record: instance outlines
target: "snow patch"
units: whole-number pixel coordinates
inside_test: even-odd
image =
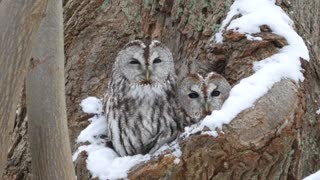
[[[255,37],[251,35],[247,34],[246,33],[246,37],[248,40],[255,41],[261,41],[264,40],[260,37]]]
[[[201,134],[212,136],[215,137],[219,136],[217,135],[219,134],[215,131],[206,131]]]
[[[95,97],[87,97],[87,98],[81,101],[80,105],[82,109],[83,112],[88,113],[97,114],[101,114],[103,112],[103,108],[102,101],[99,99]]]
[[[142,162],[146,161],[150,159],[150,155],[137,155],[133,156],[119,157],[115,151],[110,148],[100,145],[91,144],[86,146],[80,146],[77,151],[73,156],[73,160],[76,160],[77,156],[81,151],[85,151],[88,153],[87,164],[87,168],[90,172],[93,177],[97,177],[101,180],[114,179],[121,179],[127,177],[127,172],[135,165]]]
[[[177,157],[174,161],[174,164],[179,164],[181,160],[178,158]]]
[[[101,138],[102,136],[106,135],[107,131],[107,126],[105,116],[101,114],[98,114],[88,120],[91,122],[89,126],[83,130],[81,132],[77,139],[77,143],[84,142],[88,142],[96,144],[105,144],[105,140]]]
[[[307,177],[306,177],[302,180],[319,180],[320,178],[320,170],[316,172],[317,173],[312,174]]]
[[[317,115],[320,115],[320,107],[316,112]]]

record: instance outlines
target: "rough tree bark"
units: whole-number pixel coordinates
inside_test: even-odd
[[[320,1],[314,0],[310,1],[296,0],[291,1],[285,0],[280,0],[279,3],[283,8],[291,17],[295,23],[297,31],[304,39],[309,49],[311,59],[310,63],[303,62],[303,67],[305,70],[305,80],[302,85],[303,87],[304,95],[306,106],[306,111],[302,121],[301,136],[302,149],[301,158],[302,165],[300,165],[303,176],[308,175],[317,171],[320,169],[320,132],[319,134],[320,126],[320,115],[315,113],[320,107],[320,11],[319,13],[320,5]]]
[[[216,71],[223,74],[233,85],[242,78],[250,75],[252,62],[263,59],[277,52],[277,48],[284,46],[286,42],[283,38],[270,33],[267,27],[261,27],[263,32],[256,35],[264,38],[261,43],[248,41],[240,34],[230,32],[224,35],[226,40],[223,46],[209,46],[208,39],[216,32],[225,16],[232,1],[217,0],[209,1],[180,0],[176,1],[167,0],[151,1],[133,0],[127,1],[109,0],[64,0],[65,43],[66,61],[66,81],[67,104],[71,144],[73,149],[75,144],[74,140],[82,129],[88,124],[78,105],[82,99],[88,96],[101,96],[105,91],[112,64],[119,49],[131,39],[149,37],[158,39],[164,43],[172,50],[177,66],[182,65],[186,67],[192,62],[196,62],[197,68],[203,71]],[[248,109],[240,114],[228,127],[224,127],[224,133],[215,139],[208,136],[192,136],[181,144],[184,152],[178,165],[173,164],[173,156],[160,157],[157,161],[135,168],[130,174],[130,179],[153,178],[184,178],[241,179],[300,179],[320,168],[320,136],[319,115],[314,114],[320,105],[320,84],[319,77],[320,71],[319,28],[320,18],[319,14],[320,2],[316,0],[305,1],[301,0],[277,0],[278,4],[286,10],[296,23],[297,32],[310,42],[309,47],[311,54],[310,64],[303,61],[306,79],[300,86],[288,81],[282,81],[278,83],[263,97],[256,102],[256,111]],[[27,153],[20,156],[21,147],[25,141],[19,140],[8,161],[15,165],[8,166],[8,175],[12,175],[16,170],[11,167],[20,165],[26,171],[28,166],[19,162],[18,158],[25,157]],[[78,179],[88,179],[88,174],[78,167]],[[291,109],[269,109],[273,106],[287,105]],[[16,123],[16,131],[20,132],[23,123]],[[258,110],[268,107],[269,113],[264,110]],[[85,160],[80,160],[85,167]],[[181,76],[186,72],[178,72]],[[245,129],[244,124],[249,128]]]
[[[75,179],[74,169],[71,156],[71,151],[67,123],[65,92],[64,65],[63,17],[62,0],[49,0],[46,14],[40,26],[32,51],[32,70],[28,73],[26,81],[26,92],[28,115],[28,132],[30,145],[30,149],[32,161],[32,179],[54,179],[58,180],[66,179],[70,180]]]
[[[5,0],[0,2],[0,101],[2,105],[0,107],[0,170],[0,177],[3,174],[10,141],[9,134],[12,132],[14,123],[14,118],[24,79],[26,74],[29,61],[32,42],[35,33],[36,33],[46,7],[46,1],[37,0],[33,0],[21,2],[15,1]]]

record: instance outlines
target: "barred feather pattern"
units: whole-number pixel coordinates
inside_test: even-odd
[[[189,115],[188,114],[181,106],[180,104],[179,106],[179,112],[178,110],[179,115],[179,119],[183,120],[181,125],[182,129],[185,127],[190,126],[197,123],[201,120],[201,117],[192,117]]]
[[[117,77],[110,81],[109,85],[106,104],[106,116],[107,120],[108,136],[111,140],[114,148],[118,153],[121,156],[140,154],[152,153],[164,144],[170,142],[176,138],[181,129],[181,124],[179,123],[178,116],[176,112],[177,104],[175,96],[176,88],[174,77],[168,76],[167,80],[163,83],[159,82],[151,85],[131,84],[125,77]]]

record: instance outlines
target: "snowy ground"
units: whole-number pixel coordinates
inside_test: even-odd
[[[195,125],[186,129],[186,135],[201,130],[205,125],[213,131],[205,132],[217,137],[217,133],[213,130],[217,128],[221,128],[223,124],[227,124],[242,111],[252,106],[256,100],[264,95],[274,84],[282,79],[287,78],[291,79],[297,82],[303,80],[304,78],[301,72],[300,57],[309,61],[308,51],[302,39],[293,29],[293,21],[284,13],[280,7],[276,6],[274,0],[236,0],[232,6],[226,18],[223,22],[219,33],[215,34],[211,40],[212,43],[223,43],[223,37],[222,35],[225,30],[231,30],[245,34],[249,40],[261,40],[261,38],[253,37],[252,34],[260,32],[259,26],[264,25],[268,25],[274,33],[286,38],[289,44],[283,48],[279,49],[279,53],[254,64],[254,69],[255,73],[251,76],[240,81],[240,83],[233,87],[228,98],[220,110],[215,111],[201,122],[199,126]],[[150,159],[151,155],[139,155],[128,157],[120,157],[111,149],[104,146],[104,139],[100,137],[106,133],[106,121],[103,112],[101,100],[94,97],[90,97],[82,101],[81,105],[84,112],[97,114],[90,119],[91,123],[79,136],[77,142],[90,142],[90,145],[81,146],[73,155],[73,159],[75,160],[80,151],[88,151],[87,168],[93,175],[102,179],[107,179],[126,178],[128,170],[136,164]],[[178,158],[181,153],[177,144],[173,144],[172,147],[163,147],[158,153],[164,149],[171,148],[176,149],[176,155]],[[243,15],[241,17],[231,21],[232,17],[239,14]],[[180,162],[177,158],[176,162]]]

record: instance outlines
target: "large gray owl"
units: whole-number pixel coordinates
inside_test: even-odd
[[[182,79],[178,86],[178,101],[180,105],[182,111],[184,122],[183,121],[184,126],[190,125],[198,122],[207,115],[211,114],[212,111],[220,109],[226,98],[228,97],[231,87],[227,80],[220,75],[214,72],[211,72],[204,77],[197,73],[188,75]]]
[[[158,149],[162,145],[175,139],[181,129],[176,112],[177,104],[175,95],[176,87],[176,78],[172,54],[167,47],[157,41],[153,41],[146,45],[142,41],[136,40],[128,43],[119,53],[113,66],[112,75],[109,82],[108,92],[105,97],[107,125],[107,134],[114,148],[120,156],[151,153]]]

